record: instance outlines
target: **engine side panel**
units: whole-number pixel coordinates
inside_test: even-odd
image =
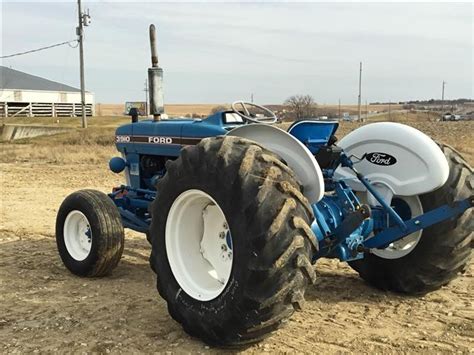
[[[227,133],[226,127],[223,123],[220,112],[203,120],[199,119],[175,119],[158,121],[146,120],[121,126],[116,131],[116,146],[127,163],[126,174],[132,188],[154,189],[156,179],[164,175],[165,171],[164,167],[166,160],[178,158],[181,150],[184,146],[198,144],[203,138],[216,136]]]

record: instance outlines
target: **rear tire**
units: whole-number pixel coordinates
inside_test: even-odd
[[[259,341],[281,325],[302,305],[306,285],[315,282],[315,273],[311,262],[317,243],[309,225],[313,219],[311,207],[301,192],[293,172],[274,154],[253,142],[235,137],[204,138],[198,145],[183,148],[180,158],[167,164],[167,175],[157,183],[158,196],[152,206],[152,221],[151,230],[152,252],[149,262],[158,275],[157,287],[160,294],[167,302],[170,314],[190,335],[198,337],[210,344],[224,346],[237,346]],[[210,196],[225,216],[232,239],[233,258],[231,271],[223,289],[202,301],[192,292],[184,291],[190,288],[189,283],[178,283],[174,258],[170,261],[166,242],[175,240],[166,236],[167,226],[167,219],[174,221],[175,207],[184,196],[191,195],[197,191]],[[203,234],[201,241],[201,253],[204,259],[206,255],[202,248],[205,232],[198,232]],[[192,223],[188,213],[184,219],[182,223]],[[186,251],[188,258],[191,241]],[[219,241],[218,232],[214,240]]]
[[[56,238],[59,254],[65,266],[74,274],[85,277],[97,277],[109,274],[117,265],[121,257],[124,246],[124,231],[120,215],[113,201],[105,194],[99,191],[91,190],[81,190],[69,195],[62,203],[58,212],[56,223]]]
[[[419,242],[409,254],[397,259],[386,259],[367,252],[362,259],[348,263],[368,283],[380,289],[410,294],[423,294],[438,289],[456,277],[458,273],[465,270],[470,261],[473,236],[473,229],[472,208],[456,219],[443,222],[423,230]],[[419,196],[424,212],[429,211],[445,204],[450,204],[454,201],[467,198],[473,195],[474,181],[473,170],[455,149],[447,145],[440,145],[449,164],[450,170],[448,179],[444,186],[432,192]]]

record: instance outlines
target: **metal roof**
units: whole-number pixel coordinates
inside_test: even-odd
[[[80,89],[79,89],[60,83],[36,76],[2,66],[0,66],[0,89],[23,90],[46,91],[76,92],[80,92]]]

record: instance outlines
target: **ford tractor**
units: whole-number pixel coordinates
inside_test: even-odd
[[[152,27],[152,66],[149,71],[151,118],[125,124],[116,129],[116,146],[121,155],[110,160],[110,170],[124,175],[125,183],[114,188],[108,195],[94,190],[83,190],[70,194],[59,208],[56,224],[57,246],[64,265],[74,274],[85,277],[97,277],[109,274],[118,265],[124,246],[124,227],[143,233],[151,244],[150,266],[157,276],[157,291],[167,303],[170,315],[190,334],[214,345],[235,346],[257,342],[285,323],[294,312],[303,306],[305,289],[316,281],[315,262],[324,257],[347,262],[367,283],[381,289],[411,295],[422,295],[446,285],[467,267],[470,259],[473,233],[473,171],[456,150],[449,146],[435,142],[425,134],[407,125],[389,122],[372,123],[361,126],[337,141],[338,122],[299,119],[286,130],[276,127],[277,116],[268,108],[240,101],[233,103],[231,109],[213,114],[203,119],[165,119],[162,94],[163,72],[158,63]]]

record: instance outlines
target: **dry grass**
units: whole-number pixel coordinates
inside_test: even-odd
[[[110,127],[90,127],[86,130],[78,129],[74,129],[65,133],[48,136],[44,136],[22,139],[11,142],[0,143],[0,163],[25,162],[50,163],[58,163],[58,164],[75,162],[80,163],[94,163],[105,162],[112,156],[117,154],[114,145],[114,133],[115,129]]]
[[[165,112],[172,117],[183,116],[193,114],[208,115],[214,107],[223,105],[226,106],[230,106],[230,103],[217,103],[213,104],[165,104]],[[124,104],[110,104],[100,103],[96,105],[96,114],[99,116],[122,116],[124,111]],[[317,106],[321,110],[327,110],[331,112],[337,112],[340,107],[336,104],[322,104]],[[355,115],[358,111],[358,105],[342,105],[341,107],[341,112],[348,112]],[[384,111],[388,111],[389,107],[388,105],[368,105],[368,111],[376,111],[380,112]],[[401,105],[394,104],[389,106],[392,111],[401,109]],[[283,105],[277,105],[269,104],[268,106],[276,107],[279,110],[283,109]],[[365,112],[365,105],[362,105],[362,112]]]
[[[74,128],[74,124],[68,123],[72,129],[68,132],[49,136],[44,136],[26,139],[0,144],[0,162],[23,162],[28,161],[46,163],[82,162],[95,163],[107,161],[111,156],[117,155],[114,145],[114,135],[115,127],[129,121],[128,119],[106,118],[94,121],[92,119],[89,128],[85,130]],[[449,144],[461,152],[470,164],[474,166],[474,121],[446,122],[437,122],[425,113],[392,113],[390,120],[410,125],[425,133],[435,140]],[[341,122],[337,135],[340,138],[362,125],[377,121],[388,120],[386,115],[372,118],[367,122],[361,123]],[[52,119],[35,119],[35,123],[51,124]],[[285,123],[279,126],[284,129],[288,127],[290,123]],[[23,119],[14,119],[15,123],[21,123]]]
[[[371,122],[376,121],[388,121],[404,123],[410,124],[408,123],[412,122],[435,122],[440,119],[440,115],[436,113],[431,112],[413,111],[414,112],[408,111],[403,112],[393,112],[390,114],[387,112],[383,114],[375,116],[369,119]]]
[[[184,116],[190,114],[208,115],[212,109],[212,108],[221,104],[165,104],[165,112],[172,117]],[[104,104],[100,103],[96,105],[96,114],[99,116],[122,116],[125,109],[124,104]]]
[[[370,113],[375,111],[380,112],[389,111],[389,105],[368,105],[367,108]],[[347,112],[353,115],[358,113],[358,105],[345,105],[341,104],[341,112]],[[335,104],[330,104],[326,105],[318,105],[318,108],[322,109],[326,109],[331,111],[335,113],[339,111],[339,106]],[[394,104],[390,106],[390,110],[394,111],[402,109],[402,105]],[[362,115],[366,114],[366,107],[364,103],[361,106]]]
[[[21,139],[10,142],[0,143],[0,163],[28,162],[61,164],[74,162],[81,163],[105,163],[112,156],[117,155],[114,145],[114,134],[116,127],[131,121],[129,117],[95,117],[88,120],[88,129],[80,129],[81,123],[80,118],[59,118],[59,124],[56,118],[23,118],[5,118],[6,124],[25,125],[70,127],[70,131],[53,135]]]
[[[75,117],[63,117],[59,118],[47,117],[10,117],[2,119],[5,124],[18,125],[48,126],[80,128],[81,126],[81,118]],[[88,118],[88,127],[94,127],[111,128],[117,127],[125,123],[130,123],[130,117],[110,116],[104,116],[96,117]]]
[[[201,115],[208,115],[215,106],[220,106],[220,104],[172,104],[168,105],[165,105],[165,111],[170,117],[177,116],[184,116],[188,114],[193,114],[193,113]]]
[[[113,146],[103,146],[95,145],[89,146],[85,145],[79,146],[65,145],[41,146],[30,144],[18,145],[20,144],[5,144],[1,146],[0,159],[0,163],[20,163],[31,162],[37,164],[68,164],[73,163],[82,164],[105,164],[111,157],[118,154]]]

